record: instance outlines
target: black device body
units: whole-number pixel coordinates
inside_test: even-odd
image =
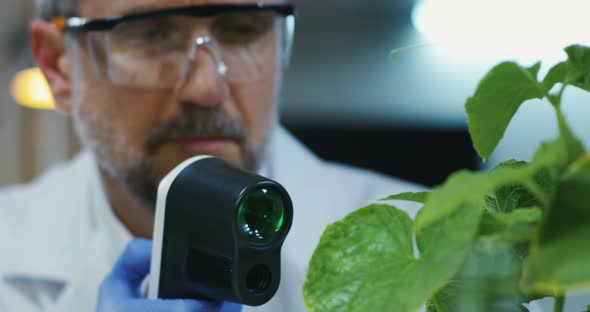
[[[162,182],[159,189],[154,232],[154,244],[149,291],[149,298],[191,298],[203,300],[224,300],[254,306],[264,304],[272,298],[278,289],[280,281],[280,256],[281,248],[292,223],[293,212],[291,200],[286,190],[278,183],[261,176],[236,168],[217,158],[200,156],[186,161],[170,173]],[[261,189],[270,189],[280,194],[284,207],[284,217],[280,228],[272,240],[264,244],[254,244],[249,241],[238,222],[238,210],[248,194]]]

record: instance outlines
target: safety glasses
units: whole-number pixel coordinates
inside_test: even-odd
[[[295,10],[293,6],[280,4],[222,4],[220,5],[197,5],[173,8],[91,20],[80,17],[57,18],[52,21],[58,28],[65,32],[83,33],[97,70],[106,75],[113,84],[138,87],[163,88],[173,87],[193,70],[200,70],[206,63],[196,61],[200,53],[206,54],[214,66],[216,72],[230,83],[244,83],[253,82],[269,77],[287,64],[290,57],[295,25]]]

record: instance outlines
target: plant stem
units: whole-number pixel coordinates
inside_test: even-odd
[[[558,92],[555,96],[554,100],[550,100],[550,101],[554,108],[557,116],[558,125],[559,129],[561,135],[567,137],[573,137],[573,134],[566,121],[561,108],[561,102],[564,92],[568,85],[567,84],[563,84]],[[548,93],[546,97],[551,97]]]
[[[557,312],[563,312],[564,305],[565,301],[565,297],[563,296],[557,296],[556,298],[555,296],[554,310],[552,311]]]
[[[558,124],[559,130],[561,135],[567,137],[572,137],[572,132],[568,125],[564,115],[560,107],[556,107],[555,109],[556,111]]]

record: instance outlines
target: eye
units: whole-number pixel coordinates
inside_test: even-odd
[[[136,35],[136,36],[138,40],[155,42],[156,41],[165,41],[170,38],[173,34],[173,33],[170,29],[159,27],[160,28],[156,28],[146,29],[142,32]]]
[[[111,37],[117,44],[132,47],[151,45],[159,47],[164,47],[169,48],[176,47],[179,42],[179,38],[182,38],[180,27],[175,23],[169,20],[163,19],[147,19],[145,20],[133,21],[120,24],[112,32]]]
[[[232,45],[237,45],[253,43],[273,29],[274,25],[274,13],[265,13],[255,12],[253,13],[233,13],[221,15],[215,18],[212,22],[211,27],[211,31],[214,36],[221,44]]]

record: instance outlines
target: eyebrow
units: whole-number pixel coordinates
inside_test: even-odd
[[[120,13],[117,15],[129,15],[134,14],[143,13],[147,12],[152,11],[155,9],[160,9],[157,7],[152,6],[154,5],[140,5],[138,6],[133,8],[129,8],[125,10],[124,10]]]

